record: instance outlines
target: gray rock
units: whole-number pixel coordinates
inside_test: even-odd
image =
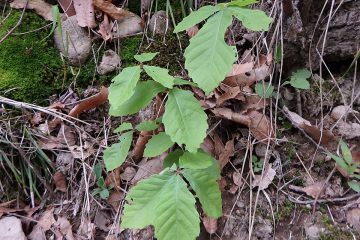
[[[149,22],[149,31],[155,34],[158,34],[163,35],[168,31],[170,27],[170,23],[165,11],[161,10],[153,14]]]
[[[320,234],[325,232],[325,229],[320,226],[316,224],[312,225],[305,226],[305,232],[307,239],[312,240],[316,240],[320,239]]]
[[[62,37],[59,32],[58,27],[55,29],[54,36],[55,42],[58,48],[69,60],[71,65],[80,66],[85,63],[90,55],[91,51],[91,39],[88,35],[88,33],[85,28],[80,27],[77,22],[76,16],[71,16],[62,22]]]
[[[143,31],[143,23],[142,19],[138,16],[136,15],[132,15],[132,16],[125,18],[124,19],[120,21],[116,20],[114,25],[113,32],[113,38],[122,38],[130,36],[139,33]]]
[[[0,239],[3,240],[15,240],[13,239],[20,240],[26,240],[26,238],[22,228],[21,222],[18,218],[14,217],[5,217],[1,219],[0,220]]]
[[[120,68],[121,64],[121,60],[118,54],[112,50],[111,49],[106,51],[105,51],[100,64],[97,68],[97,72],[101,75],[103,75],[114,71]]]

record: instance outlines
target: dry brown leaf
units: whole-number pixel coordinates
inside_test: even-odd
[[[360,232],[360,208],[354,208],[347,212],[347,222],[353,226],[357,231],[359,234]]]
[[[319,197],[323,196],[325,191],[325,186],[323,189],[323,183],[324,185],[325,181],[319,181],[317,182],[316,182],[311,185],[304,187],[303,190],[306,194],[314,198],[315,199],[319,194]]]
[[[247,95],[246,97],[245,95],[245,100],[243,104],[241,105],[246,109],[250,109],[250,108],[254,109],[259,110],[264,108],[270,104],[270,99],[266,99],[262,98],[257,95]]]
[[[65,217],[60,217],[59,215],[58,219],[54,225],[57,231],[56,234],[59,239],[64,239],[65,236],[67,240],[75,240],[75,239],[72,232],[72,227],[70,223]]]
[[[135,161],[140,160],[143,156],[144,151],[146,143],[148,142],[152,135],[153,134],[152,131],[141,131],[135,145],[132,153],[132,157]]]
[[[188,33],[189,39],[190,39],[196,35],[199,30],[197,25],[194,26],[186,30],[187,35]]]
[[[226,77],[230,77],[235,76],[240,74],[244,74],[253,70],[254,64],[253,62],[246,62],[248,63],[237,64],[233,64],[233,66],[231,70],[227,75]]]
[[[105,184],[107,187],[111,187],[116,189],[119,190],[120,188],[121,181],[120,174],[120,168],[116,168],[111,172],[107,176],[105,180]]]
[[[66,144],[64,144],[56,137],[50,136],[47,138],[43,138],[39,139],[38,144],[38,146],[42,149],[48,150],[57,149],[63,149],[67,148]]]
[[[86,0],[73,0],[73,4],[75,9],[77,21],[79,26],[83,27],[87,27],[92,28],[96,27],[95,16],[95,12],[94,7],[92,1]]]
[[[88,158],[95,153],[94,146],[93,148],[93,143],[91,143],[87,141],[86,140],[84,144],[82,147],[77,145],[69,146],[68,147],[71,153],[75,159],[84,159]]]
[[[70,17],[75,15],[76,14],[75,9],[73,3],[73,1],[71,0],[58,0],[60,6],[63,10],[66,15],[66,16]]]
[[[240,92],[240,87],[236,86],[238,87],[231,87],[227,89],[227,91],[216,99],[216,106],[222,106],[226,100],[234,99],[237,95],[239,95],[241,91]]]
[[[242,186],[243,182],[241,173],[236,171],[232,174],[234,175],[232,176],[234,184],[239,187]]]
[[[82,218],[81,223],[77,231],[77,234],[81,236],[85,239],[93,239],[95,231],[95,224],[93,223],[88,219],[83,220]]]
[[[131,181],[134,177],[136,173],[136,172],[135,168],[131,167],[126,167],[128,168],[125,168],[124,172],[120,174],[120,178],[125,181]]]
[[[226,164],[230,161],[230,157],[234,156],[235,149],[234,148],[234,139],[230,139],[232,140],[227,141],[224,148],[223,149],[219,155],[219,161],[220,169],[222,170]]]
[[[203,224],[206,230],[209,234],[212,234],[216,232],[217,230],[217,219],[212,218],[205,215],[202,219]]]
[[[108,196],[107,202],[116,210],[118,210],[119,207],[121,202],[124,198],[124,193],[122,192],[120,192],[116,190],[112,190],[110,193],[109,198]]]
[[[268,187],[272,182],[276,174],[276,172],[273,168],[272,170],[272,165],[270,162],[265,169],[263,174],[261,175],[255,175],[253,182],[253,186],[255,187],[259,187],[260,190],[264,190],[268,188]]]
[[[37,14],[41,16],[45,19],[49,21],[53,21],[52,10],[52,5],[42,0],[30,0],[32,1],[28,1],[27,9],[31,9],[35,11]],[[15,0],[10,3],[10,7],[17,9],[23,9],[25,6],[27,2],[27,0]]]
[[[99,32],[104,40],[107,41],[112,39],[111,27],[111,23],[107,15],[108,14],[104,14],[104,19],[100,24],[99,28]]]
[[[111,1],[101,0],[93,0],[93,2],[94,6],[95,6],[111,17],[116,20],[120,20],[130,16],[133,16],[134,14],[126,10],[121,8],[117,8],[114,4],[111,3]]]
[[[215,145],[213,141],[210,137],[211,136],[207,136],[204,141],[201,145],[201,148],[206,152],[213,156],[215,155]]]
[[[223,151],[223,150],[225,147],[225,146],[222,141],[218,134],[214,133],[213,140],[214,138],[214,147],[215,153],[214,151],[216,158],[220,159],[219,157]]]
[[[296,113],[292,112],[285,106],[284,105],[283,110],[288,117],[289,119],[295,127],[301,129],[315,141],[319,142],[320,140],[320,144],[322,144],[326,145],[335,141],[335,137],[331,131],[327,130],[325,130],[321,131],[318,127],[314,126],[307,120],[303,118]]]
[[[158,157],[152,159],[147,161],[144,160],[139,163],[139,168],[136,174],[132,180],[131,179],[131,184],[134,184],[141,180],[150,176],[154,174],[160,173],[163,169],[163,162],[166,157],[168,154],[169,153],[164,153]]]
[[[67,183],[66,178],[62,172],[60,171],[56,171],[53,177],[53,178],[56,189],[57,190],[65,193],[67,190]]]
[[[28,239],[31,240],[46,240],[45,232],[49,230],[54,223],[56,222],[53,215],[54,209],[52,208],[48,209],[47,209],[40,218],[36,225],[34,227],[32,231],[28,236]]]

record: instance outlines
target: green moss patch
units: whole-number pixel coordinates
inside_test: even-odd
[[[13,32],[18,33],[28,32],[26,34],[18,35],[10,35],[0,46],[0,95],[22,101],[40,103],[42,102],[57,90],[61,90],[62,86],[66,86],[63,81],[64,69],[58,51],[53,47],[52,38],[42,41],[49,33],[51,29],[47,28],[38,31],[30,32],[44,26],[47,22],[32,12],[26,12],[21,25]],[[0,36],[4,36],[17,22],[20,16],[20,12],[13,10],[11,14],[0,27]]]

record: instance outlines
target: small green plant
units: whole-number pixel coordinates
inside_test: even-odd
[[[260,82],[255,85],[255,92],[262,98],[268,98],[272,96],[274,89],[274,87],[268,83],[267,83]]]
[[[329,152],[326,154],[329,156],[333,159],[342,170],[344,170],[349,178],[353,178],[360,179],[360,175],[357,173],[357,169],[360,165],[357,163],[353,162],[352,155],[350,150],[346,144],[342,141],[340,141],[341,155],[342,156],[338,156]],[[354,180],[349,180],[348,183],[349,187],[353,189],[354,191],[359,192],[360,192],[360,185],[358,181]]]
[[[257,157],[258,156],[253,155],[251,159],[252,159],[252,163],[253,171],[254,173],[258,173],[262,171],[263,165]]]
[[[154,134],[145,146],[144,157],[156,157],[174,147],[164,161],[164,167],[163,171],[137,183],[129,192],[126,198],[121,225],[124,228],[143,228],[149,225],[153,225],[155,229],[155,237],[160,240],[167,239],[190,240],[196,238],[200,232],[200,220],[195,204],[194,191],[206,215],[213,218],[219,218],[222,214],[221,194],[218,182],[220,178],[220,169],[217,161],[208,154],[201,150],[200,146],[206,136],[208,127],[207,116],[200,104],[191,91],[185,89],[186,85],[197,86],[208,93],[215,89],[226,76],[236,59],[236,51],[235,47],[227,45],[224,39],[225,32],[234,17],[240,20],[246,28],[257,31],[267,30],[272,20],[261,11],[244,8],[248,5],[257,2],[253,0],[239,0],[228,3],[223,3],[213,6],[205,6],[185,17],[175,28],[174,32],[183,31],[204,20],[209,19],[191,41],[185,52],[185,67],[188,71],[190,76],[195,83],[171,76],[167,69],[145,64],[156,57],[158,53],[145,53],[133,56],[140,64],[125,68],[113,80],[109,88],[110,116],[124,116],[136,113],[147,106],[157,94],[164,96],[164,115],[155,120],[143,122],[134,127],[129,123],[123,123],[114,131],[120,134],[118,143],[113,144],[104,151],[104,159],[106,170],[110,171],[122,165],[127,158],[135,131],[154,131]],[[151,80],[141,81],[140,76],[143,71]],[[157,130],[162,124],[164,131]],[[193,192],[189,190],[190,186]]]
[[[93,190],[92,195],[94,195],[99,194],[102,199],[107,199],[109,196],[109,190],[111,190],[111,187],[107,187],[105,184],[104,178],[103,177],[101,173],[102,173],[102,168],[100,164],[99,163],[94,166],[94,173],[96,177],[96,182],[97,186],[98,187]]]
[[[290,81],[285,81],[283,85],[289,84],[293,87],[299,89],[308,89],[310,88],[310,84],[308,80],[306,79],[310,78],[311,74],[311,73],[309,70],[305,69],[300,69],[293,73],[290,79]]]

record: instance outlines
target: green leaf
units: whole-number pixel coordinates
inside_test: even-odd
[[[179,32],[184,31],[192,27],[198,23],[206,19],[216,12],[220,10],[220,8],[216,6],[212,6],[208,5],[208,6],[201,7],[199,10],[192,12],[186,17],[175,27],[174,32],[174,33],[178,33]]]
[[[101,190],[100,193],[100,197],[103,199],[107,199],[109,196],[109,190],[105,188],[106,189]]]
[[[104,152],[104,157],[103,155],[105,166],[107,170],[107,171],[111,171],[120,166],[121,166],[126,159],[129,150],[132,142],[133,131],[130,131],[125,133],[120,136],[120,142],[112,145],[111,147],[107,148]]]
[[[109,89],[109,93],[108,97],[111,108],[116,109],[120,107],[125,102],[134,94],[134,90],[140,77],[141,70],[139,66],[135,66],[131,67],[128,67],[123,69],[120,74],[119,74],[113,79],[113,83],[110,85]]]
[[[185,85],[189,85],[194,87],[198,87],[197,84],[194,83],[190,81],[184,80],[180,78],[175,78],[174,81],[174,85],[181,85],[179,86]]]
[[[352,164],[352,155],[350,150],[346,144],[345,142],[341,141],[340,140],[341,152],[342,150],[342,155],[344,159],[349,165]]]
[[[274,53],[274,59],[276,63],[280,63],[282,59],[282,50],[281,46],[277,45],[276,45]]]
[[[198,86],[208,94],[220,84],[231,69],[236,59],[236,51],[234,47],[227,45],[224,39],[224,35],[227,28],[232,22],[232,17],[228,10],[222,10],[211,17],[195,36],[190,39],[190,44],[186,49],[184,54],[185,58],[185,67],[188,71],[191,78]]]
[[[183,179],[178,175],[176,175],[171,178],[162,192],[162,196],[156,209],[157,216],[155,219],[155,237],[160,240],[170,239],[173,240],[183,240],[196,239],[200,232],[200,220],[195,205],[195,198],[187,188],[187,186]]]
[[[200,150],[201,151],[199,151],[195,153],[185,152],[179,159],[179,165],[181,168],[198,169],[203,169],[207,168],[212,165],[213,161],[212,162],[213,158],[210,155]]]
[[[117,108],[115,108],[111,106],[109,111],[111,116],[123,116],[136,113],[147,106],[156,95],[161,92],[165,90],[165,88],[160,84],[156,82],[152,81],[147,81],[145,82],[139,82],[135,88],[135,92],[131,97],[130,99],[125,102],[120,106]]]
[[[154,130],[159,127],[159,122],[158,124],[155,120],[153,121],[146,121],[142,122],[135,127],[136,130],[141,131],[150,131]]]
[[[102,168],[100,163],[97,163],[94,167],[94,169],[93,170],[97,180],[98,179],[101,177],[102,173]]]
[[[105,186],[105,182],[103,177],[102,176],[98,178],[96,182],[97,186],[101,188],[103,188]]]
[[[290,85],[294,87],[294,88],[303,89],[309,89],[310,87],[310,83],[306,80],[311,76],[311,72],[306,69],[301,69],[292,74],[290,81]]]
[[[123,131],[132,130],[133,128],[132,129],[132,124],[128,122],[125,122],[123,123],[118,127],[114,130],[114,133],[119,133]]]
[[[143,68],[145,71],[152,79],[161,84],[165,87],[170,88],[172,88],[174,84],[174,77],[168,74],[168,69],[152,66],[144,65]]]
[[[235,6],[242,7],[247,6],[251,4],[257,3],[259,1],[255,0],[235,0],[237,1],[233,1],[229,3],[228,2],[228,6]]]
[[[139,55],[134,55],[134,58],[138,61],[142,63],[145,62],[150,61],[160,52],[151,53],[153,52],[149,52],[147,53],[143,53]]]
[[[272,22],[272,18],[268,17],[265,13],[264,11],[238,7],[235,6],[231,6],[227,9],[231,10],[232,14],[239,20],[240,20],[245,27],[251,30],[256,31],[267,31],[269,28],[270,23]]]
[[[53,34],[56,28],[57,23],[58,24],[60,25],[59,27],[61,27],[61,24],[60,15],[59,9],[57,5],[53,5],[52,8],[52,13],[53,19],[52,28],[50,32],[46,37],[41,40],[41,42],[45,41],[48,38]],[[61,34],[60,36],[62,36]]]
[[[163,168],[169,168],[173,166],[173,164],[179,166],[179,160],[180,156],[184,153],[184,151],[180,149],[177,149],[172,152],[168,154],[168,155],[164,160],[163,164]]]
[[[355,191],[359,193],[360,193],[360,186],[358,182],[353,180],[354,181],[349,181],[348,183],[349,187],[353,189]]]
[[[168,239],[175,240],[184,240],[195,239],[200,232],[199,217],[195,207],[195,200],[193,196],[189,191],[183,179],[178,175],[173,174],[168,171],[166,171],[161,174],[152,176],[145,180],[140,181],[137,185],[130,190],[126,199],[132,203],[125,204],[124,209],[123,217],[121,225],[124,228],[143,228],[151,224],[155,226],[155,237],[160,240]]]
[[[207,115],[203,110],[198,100],[193,96],[192,92],[175,88],[170,91],[168,95],[168,99],[165,105],[165,112],[163,116],[163,123],[165,127],[165,132],[170,136],[171,140],[179,145],[186,144],[186,149],[191,152],[195,152],[200,146],[204,139],[206,135],[206,131],[208,127],[207,120]]]
[[[274,89],[274,87],[268,83],[264,83],[260,82],[255,85],[255,92],[262,98],[267,98],[271,97]]]
[[[331,157],[342,169],[347,170],[348,166],[344,160],[344,159],[329,152],[326,154]]]
[[[161,154],[171,147],[174,143],[172,142],[170,138],[165,132],[162,132],[158,134],[153,136],[148,142],[145,147],[144,153],[144,157],[153,157],[157,156]]]
[[[150,176],[150,177],[144,180],[139,181],[133,188],[131,188],[126,198],[127,202],[124,207],[123,215],[121,225],[121,227],[126,228],[143,228],[149,225],[154,223],[156,212],[156,207],[162,191],[168,181],[173,175],[168,170],[159,174]]]
[[[213,160],[213,165],[206,169],[197,170],[193,169],[184,169],[183,172],[184,177],[186,178],[195,192],[196,196],[199,200],[201,204],[203,209],[207,215],[214,218],[219,218],[222,214],[222,205],[221,194],[217,180],[220,178],[220,169],[218,164],[216,160]]]

